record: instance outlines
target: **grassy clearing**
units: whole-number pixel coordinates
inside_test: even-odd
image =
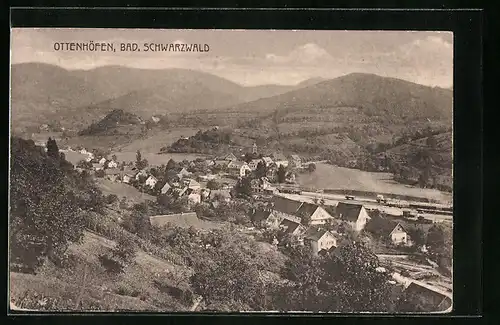
[[[163,146],[169,145],[178,140],[182,136],[188,137],[193,135],[199,130],[195,128],[180,128],[178,129],[174,129],[158,131],[155,133],[145,138],[135,140],[130,143],[120,146],[117,148],[117,151],[128,152],[133,152],[135,153],[138,149],[145,153],[158,153]]]
[[[388,173],[380,173],[361,171],[360,170],[334,166],[326,164],[316,164],[316,171],[312,173],[300,174],[298,180],[300,185],[308,188],[319,189],[346,189],[371,192],[388,193],[418,197],[441,201],[451,201],[451,194],[432,189],[419,188],[398,183],[392,180],[392,175]]]
[[[155,197],[145,193],[140,192],[134,187],[124,183],[109,181],[111,180],[97,178],[96,182],[104,195],[115,194],[120,199],[124,196],[128,199],[126,200],[133,204],[137,203],[141,203],[147,200],[154,201],[157,199]]]

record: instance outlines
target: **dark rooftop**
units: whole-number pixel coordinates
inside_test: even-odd
[[[341,220],[342,219],[354,222],[357,220],[361,210],[364,206],[360,204],[354,204],[342,202],[339,202],[336,208],[336,215],[341,216]]]
[[[273,199],[274,207],[273,205],[274,210],[287,214],[292,215],[296,215],[297,212],[301,206],[302,206],[303,202],[296,201],[282,197],[276,195]]]

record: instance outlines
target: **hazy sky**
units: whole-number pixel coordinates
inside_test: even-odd
[[[353,72],[364,72],[399,78],[431,86],[451,87],[453,82],[453,36],[451,32],[360,31],[328,31],[184,30],[64,29],[45,29],[17,28],[12,30],[11,63],[32,62],[42,62],[58,65],[67,69],[88,69],[105,65],[122,65],[147,69],[178,68],[195,69],[211,73],[245,85],[271,84],[294,84],[312,77],[333,78]],[[116,47],[125,42],[137,42],[141,48],[143,43],[172,43],[176,42],[208,44],[211,51],[202,53],[146,52],[93,52],[63,52],[54,50],[54,42],[112,42]]]

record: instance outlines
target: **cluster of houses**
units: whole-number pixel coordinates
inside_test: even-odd
[[[408,244],[408,234],[400,223],[389,220],[384,218],[376,217],[377,223],[369,222],[372,218],[363,205],[354,203],[340,202],[335,206],[333,216],[321,206],[313,203],[296,201],[280,196],[274,196],[270,206],[261,210],[254,211],[252,219],[258,226],[269,229],[281,229],[284,233],[296,236],[299,242],[303,244],[307,244],[311,249],[312,253],[316,255],[323,250],[327,251],[333,248],[337,247],[337,241],[340,235],[335,231],[327,230],[325,226],[335,219],[345,221],[355,232],[361,232],[367,228],[376,227],[379,233],[394,245]]]
[[[219,169],[226,170],[233,176],[238,177],[245,177],[257,169],[259,163],[263,163],[267,168],[266,177],[269,179],[275,179],[279,166],[298,168],[302,168],[302,159],[297,155],[292,155],[288,158],[284,155],[280,153],[276,153],[260,158],[253,159],[248,162],[238,158],[234,154],[230,153],[224,156],[212,160],[208,160],[207,163],[211,166],[215,167]],[[292,173],[288,173],[286,181],[291,182],[295,181],[295,175]],[[253,152],[256,153],[255,146]]]

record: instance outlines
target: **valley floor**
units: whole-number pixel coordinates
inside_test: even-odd
[[[353,190],[380,193],[389,193],[410,196],[438,201],[444,203],[452,202],[452,194],[433,189],[426,189],[398,183],[392,179],[392,175],[388,173],[370,172],[324,164],[316,164],[316,170],[312,173],[299,174],[298,182],[302,187],[314,189],[338,189]]]

